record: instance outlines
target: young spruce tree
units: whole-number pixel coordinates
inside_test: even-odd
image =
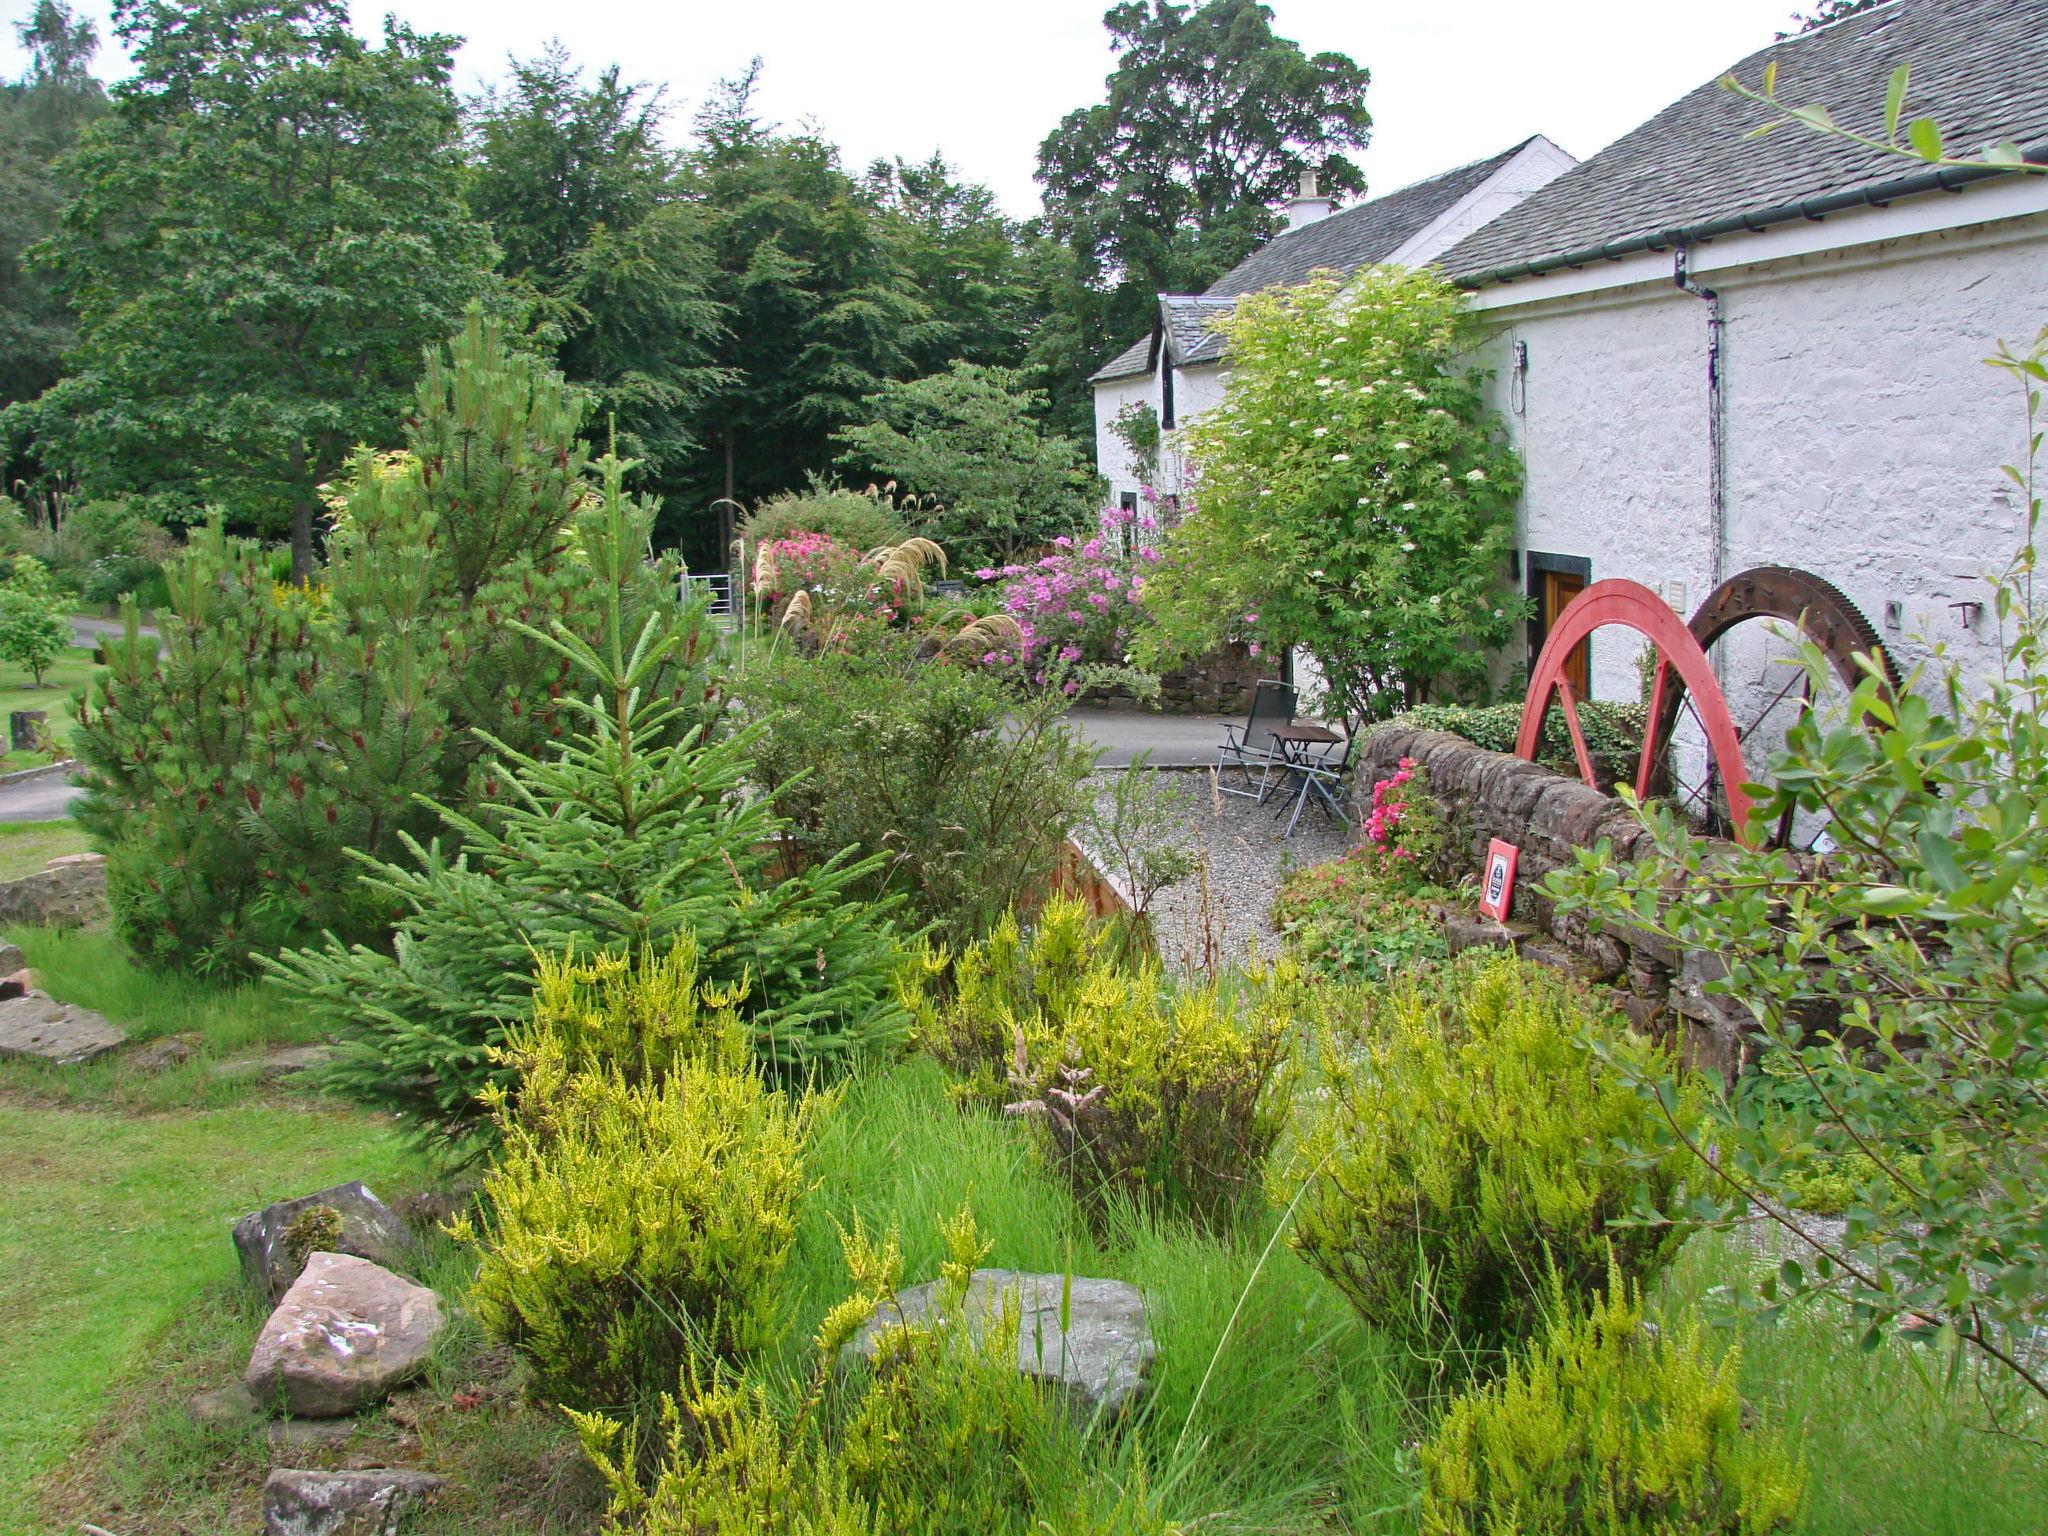
[[[530,1012],[537,958],[662,955],[684,934],[695,936],[702,982],[734,997],[762,1064],[787,1075],[831,1071],[900,1034],[908,1021],[894,995],[895,946],[886,907],[859,903],[847,891],[880,862],[837,856],[805,872],[776,876],[769,868],[781,822],[767,800],[745,793],[755,729],[712,740],[664,682],[678,655],[695,642],[702,613],[668,601],[635,618],[630,601],[644,566],[656,505],[623,491],[627,462],[608,455],[601,463],[603,494],[578,520],[599,616],[592,640],[557,622],[547,631],[516,619],[507,621],[570,666],[576,681],[563,703],[575,729],[560,748],[530,752],[488,732],[480,811],[435,804],[460,851],[403,837],[413,859],[404,865],[362,856],[366,884],[402,909],[393,953],[328,941],[262,962],[274,982],[298,1004],[332,1020],[344,1045],[329,1082],[354,1096],[418,1116],[432,1132],[459,1144],[484,1132],[484,1089],[508,1082],[511,1072],[493,1049]]]

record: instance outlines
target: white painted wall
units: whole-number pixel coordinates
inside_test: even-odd
[[[1496,218],[1576,164],[1576,160],[1544,136],[1538,135],[1480,186],[1421,229],[1387,258],[1388,264],[1413,267],[1430,263],[1467,235]]]
[[[1485,295],[1504,332],[1487,347],[1493,390],[1527,466],[1521,547],[1591,558],[1594,578],[1627,576],[1659,588],[1687,614],[1723,576],[1763,563],[1801,566],[1835,583],[1866,613],[1904,666],[1940,637],[1971,668],[1989,667],[1997,654],[1992,625],[1967,634],[1949,603],[1984,596],[1983,578],[2003,565],[2021,540],[2023,508],[1997,470],[2024,449],[2018,388],[1982,361],[2002,338],[2023,344],[2048,320],[2048,216],[2038,215],[1735,266],[1740,242],[1725,242],[1705,280],[1722,295],[1727,555],[1715,571],[1709,494],[1705,304],[1669,282],[1515,305],[1512,289]],[[1595,637],[1595,696],[1636,698],[1635,645],[1617,637]],[[1734,658],[1733,694],[1755,690],[1755,656]],[[1517,389],[1510,364],[1515,341],[1529,347],[1528,377]],[[1901,606],[1899,627],[1883,627],[1887,602]]]
[[[1110,427],[1120,410],[1131,403],[1150,404],[1156,413],[1158,408],[1156,375],[1146,374],[1097,384],[1094,388],[1095,451],[1098,471],[1108,483],[1109,504],[1119,504],[1121,493],[1138,491],[1141,481],[1125,443]]]

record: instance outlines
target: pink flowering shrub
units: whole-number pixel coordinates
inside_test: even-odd
[[[1159,559],[1157,548],[1141,547],[1139,538],[1156,527],[1151,513],[1109,506],[1099,513],[1097,533],[1080,543],[1064,535],[1053,540],[1053,551],[1032,562],[978,570],[974,574],[983,581],[1000,581],[999,610],[1017,620],[1022,636],[1021,652],[990,652],[982,660],[992,666],[1020,666],[1035,684],[1044,685],[1058,663],[1122,665],[1139,616],[1145,571]]]
[[[789,598],[799,590],[811,592],[815,611],[833,627],[858,621],[877,621],[885,627],[896,623],[915,602],[901,581],[884,583],[872,566],[864,564],[859,551],[823,533],[799,532],[758,545],[752,582],[753,596],[772,617],[779,618]]]
[[[1430,791],[1425,769],[1412,758],[1402,757],[1393,775],[1374,782],[1370,807],[1361,830],[1361,847],[1370,866],[1381,880],[1409,890],[1436,883],[1448,840],[1440,807]]]

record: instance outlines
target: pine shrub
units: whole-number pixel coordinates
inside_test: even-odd
[[[795,1239],[797,1206],[808,1186],[804,1154],[832,1093],[789,1095],[768,1085],[754,1067],[731,991],[701,985],[692,948],[685,942],[660,959],[645,955],[636,963],[542,961],[533,1016],[510,1031],[500,1057],[518,1071],[517,1085],[488,1095],[504,1145],[483,1187],[489,1218],[459,1231],[482,1249],[470,1304],[485,1333],[524,1356],[544,1399],[578,1409],[636,1412],[673,1385],[685,1361],[735,1361],[773,1341],[779,1314],[777,1282]]]
[[[1291,1241],[1372,1322],[1431,1359],[1451,1349],[1482,1365],[1539,1326],[1547,1277],[1554,1271],[1570,1297],[1590,1295],[1614,1259],[1627,1277],[1647,1276],[1669,1259],[1679,1240],[1670,1225],[1609,1225],[1648,1206],[1667,1209],[1682,1165],[1673,1148],[1650,1162],[1614,1150],[1651,1141],[1657,1110],[1630,1086],[1633,1072],[1677,1073],[1666,1052],[1596,1016],[1581,994],[1555,972],[1491,951],[1395,985],[1374,1001],[1362,1039],[1331,1038],[1323,1051],[1324,1092],[1307,1101],[1295,1156],[1268,1181],[1277,1204],[1299,1203]],[[1684,1123],[1698,1118],[1698,1094],[1682,1081],[1671,1093],[1672,1110]]]
[[[1640,1295],[1614,1270],[1606,1294],[1581,1313],[1559,1285],[1549,1293],[1553,1316],[1547,1331],[1526,1358],[1511,1362],[1501,1380],[1456,1398],[1419,1453],[1424,1479],[1422,1525],[1425,1536],[1756,1536],[1791,1528],[1801,1508],[1805,1471],[1774,1433],[1748,1427],[1736,1384],[1736,1352],[1712,1359],[1694,1317],[1654,1330],[1643,1319]]]
[[[585,581],[599,604],[595,646],[561,625],[540,640],[571,667],[561,702],[573,731],[543,757],[491,736],[475,811],[433,803],[460,850],[404,837],[409,865],[360,856],[364,885],[396,912],[396,941],[389,952],[329,937],[321,948],[290,949],[261,962],[275,985],[340,1036],[329,1083],[367,1101],[401,1109],[457,1141],[477,1133],[481,1092],[509,1075],[492,1050],[529,1010],[533,955],[663,954],[684,933],[693,935],[704,980],[731,993],[762,1062],[789,1075],[838,1070],[899,1034],[907,1021],[894,996],[895,942],[886,909],[853,899],[852,889],[874,866],[833,857],[806,871],[777,876],[770,865],[781,825],[768,800],[746,794],[756,729],[710,740],[665,678],[696,637],[697,614],[665,600],[635,625],[628,603],[641,571],[655,507],[623,492],[624,462],[606,458],[602,494],[578,523]]]
[[[1071,1536],[1163,1536],[1169,1531],[1141,1490],[1122,1493],[1092,1474],[1081,1435],[1044,1391],[1017,1370],[1019,1315],[1008,1305],[980,1324],[968,1321],[967,1298],[973,1270],[989,1254],[968,1210],[941,1226],[947,1246],[937,1306],[927,1321],[894,1323],[881,1334],[872,1367],[842,1363],[841,1350],[894,1290],[900,1277],[900,1247],[894,1234],[876,1244],[857,1226],[843,1237],[855,1292],[830,1312],[819,1329],[812,1376],[791,1405],[761,1386],[695,1369],[686,1374],[681,1399],[666,1400],[656,1475],[643,1484],[629,1426],[602,1415],[572,1414],[584,1445],[614,1496],[610,1532],[660,1536],[1022,1536],[1052,1530]]]
[[[510,347],[500,325],[473,312],[448,349],[430,348],[402,454],[360,454],[336,490],[324,583],[297,589],[276,583],[261,550],[209,528],[166,566],[161,645],[136,633],[137,608],[83,706],[75,744],[88,769],[79,818],[109,856],[110,895],[118,928],[137,955],[158,965],[241,970],[257,955],[331,931],[346,939],[379,940],[390,924],[391,904],[360,889],[352,851],[391,860],[438,824],[426,801],[475,809],[488,801],[490,739],[518,752],[543,752],[563,735],[567,661],[544,641],[552,625],[593,636],[598,611],[576,536],[575,515],[598,491],[580,434],[588,409],[556,373]],[[684,703],[673,729],[707,717],[708,623],[693,609],[688,643],[676,647],[665,676],[647,680]],[[636,567],[626,608],[635,615],[675,602],[673,567]]]
[[[1214,1221],[1224,1217],[1258,1178],[1286,1120],[1291,1032],[1286,987],[1258,974],[1231,992],[1214,983],[1170,985],[1150,957],[1126,964],[1108,926],[1092,923],[1079,900],[1055,895],[1042,910],[1027,942],[1013,912],[1002,917],[987,940],[964,950],[951,965],[950,996],[938,990],[944,967],[930,952],[912,1000],[920,1034],[933,1053],[963,1078],[964,1094],[1029,1117],[1041,1131],[1047,1151],[1083,1195],[1098,1197],[1114,1190]]]

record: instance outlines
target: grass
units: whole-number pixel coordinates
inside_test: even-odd
[[[0,674],[0,728],[4,728],[7,715],[16,710],[43,710],[49,715],[45,725],[62,756],[67,755],[71,732],[76,723],[72,716],[72,694],[84,688],[95,669],[90,649],[73,646],[66,649],[44,674],[44,686],[38,689],[24,669],[10,667]],[[0,755],[0,772],[9,772],[42,765],[51,759],[45,754],[8,751]],[[6,738],[0,738],[0,745],[7,745]]]
[[[56,857],[88,851],[89,846],[85,833],[75,822],[66,819],[43,822],[0,823],[0,881],[14,880],[41,870],[49,860]]]

